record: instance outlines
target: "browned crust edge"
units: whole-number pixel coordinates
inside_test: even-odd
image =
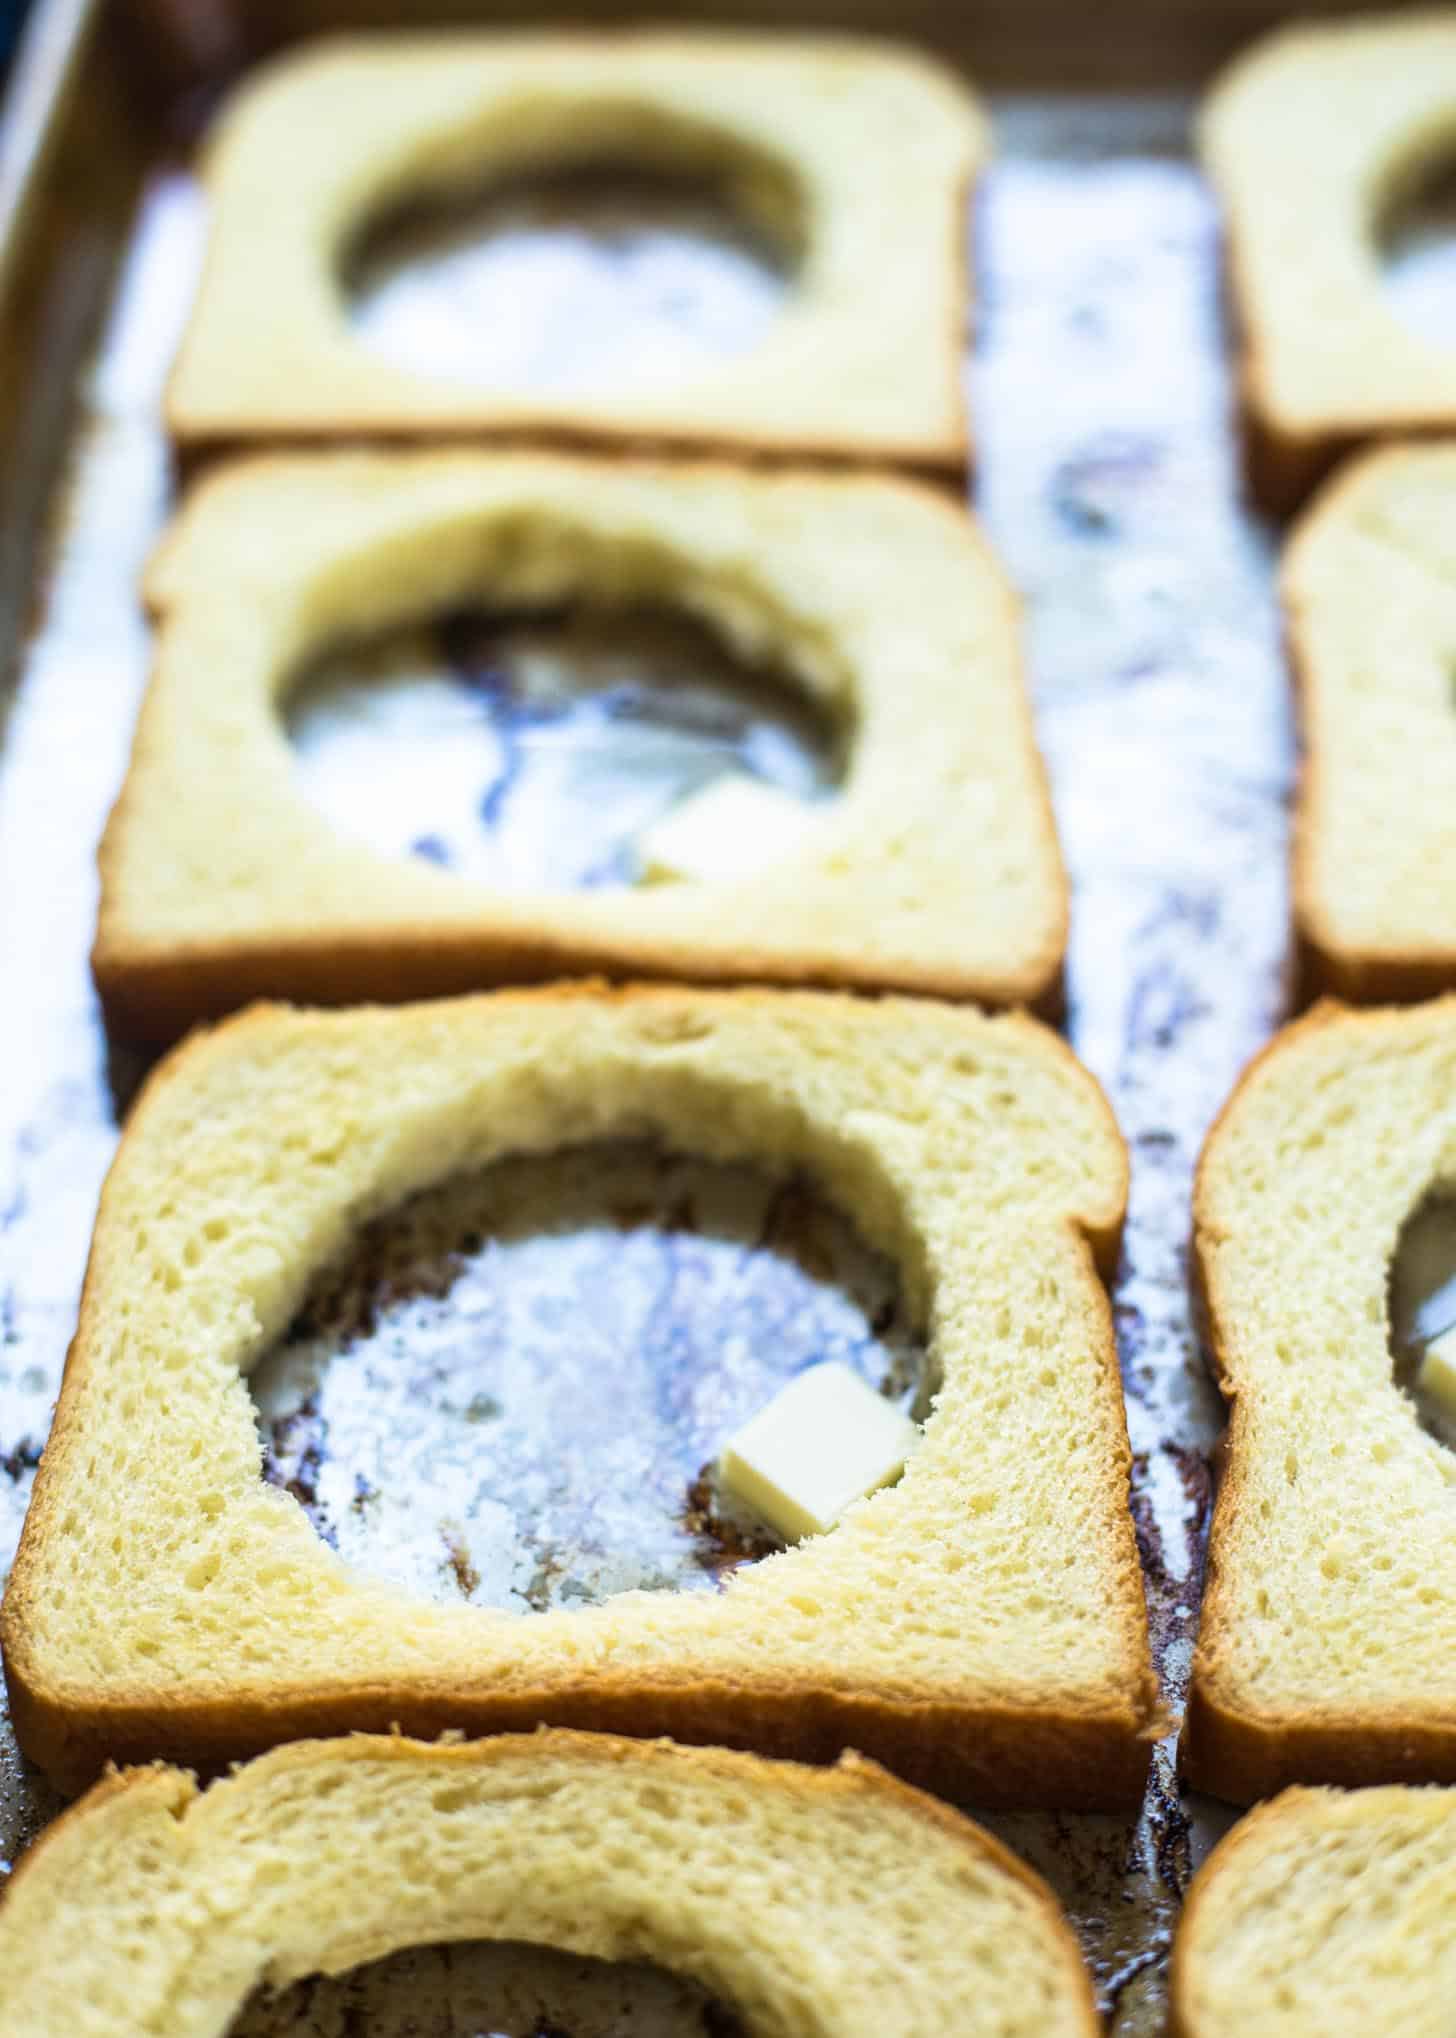
[[[1174,1938],[1168,1974],[1169,1994],[1169,2021],[1167,2038],[1227,2038],[1204,2025],[1194,2008],[1191,1950],[1204,1900],[1226,1871],[1238,1872],[1246,1853],[1262,1844],[1266,1825],[1275,1824],[1310,1793],[1294,1786],[1269,1802],[1258,1805],[1219,1840],[1190,1882]]]
[[[1349,1786],[1390,1783],[1456,1783],[1456,1717],[1438,1704],[1383,1711],[1378,1718],[1356,1711],[1313,1717],[1306,1713],[1256,1712],[1225,1689],[1217,1657],[1226,1539],[1243,1506],[1244,1467],[1247,1461],[1245,1403],[1227,1368],[1234,1316],[1213,1273],[1213,1218],[1209,1180],[1217,1151],[1248,1091],[1308,1034],[1337,1024],[1362,1030],[1401,1015],[1397,1007],[1357,1012],[1325,1000],[1275,1035],[1247,1066],[1206,1136],[1195,1177],[1192,1273],[1216,1380],[1230,1413],[1222,1451],[1223,1468],[1211,1527],[1200,1622],[1178,1755],[1180,1774],[1188,1785],[1235,1804],[1250,1804],[1296,1784]]]
[[[281,999],[319,1006],[411,1003],[516,986],[562,988],[564,980],[588,984],[606,973],[623,988],[640,979],[709,987],[799,988],[844,993],[913,995],[998,1009],[1025,1006],[1044,1019],[1057,1020],[1065,1007],[1062,953],[1024,975],[993,982],[979,976],[890,967],[867,971],[837,959],[749,954],[717,960],[685,944],[553,939],[545,930],[531,938],[454,927],[383,942],[362,932],[211,944],[194,943],[156,952],[109,937],[103,926],[92,952],[93,975],[109,1033],[129,1041],[165,1047],[199,1023],[216,1021],[259,1000]]]
[[[1235,410],[1243,476],[1250,499],[1257,510],[1278,522],[1290,516],[1358,435],[1325,432],[1311,437],[1292,432],[1281,425],[1264,391],[1264,367],[1251,294],[1245,282],[1242,244],[1237,211],[1204,159],[1204,169],[1214,190],[1218,213],[1222,319],[1231,337],[1234,360]],[[1214,89],[1217,93],[1229,75],[1227,71]]]
[[[322,1755],[329,1761],[396,1761],[427,1767],[488,1768],[519,1756],[585,1759],[609,1771],[617,1767],[650,1768],[681,1761],[750,1788],[765,1784],[813,1803],[847,1797],[894,1803],[1004,1874],[1034,1898],[1077,2003],[1087,2038],[1101,2031],[1091,1979],[1075,1935],[1051,1886],[1001,1841],[961,1813],[853,1751],[844,1752],[831,1767],[811,1767],[752,1756],[719,1747],[694,1747],[561,1729],[540,1729],[528,1735],[504,1734],[485,1741],[426,1742],[396,1735],[354,1734],[324,1743],[301,1741],[277,1748],[269,1758],[270,1769],[307,1768]],[[172,1815],[183,1824],[202,1795],[188,1772],[152,1765],[109,1771],[38,1836],[17,1864],[0,1895],[0,1916],[10,1892],[37,1869],[57,1834],[79,1825],[109,1802],[169,1785]]]
[[[726,1679],[694,1673],[691,1664],[628,1676],[570,1674],[529,1689],[474,1688],[427,1676],[305,1692],[239,1693],[226,1700],[185,1691],[79,1694],[57,1687],[32,1660],[28,1616],[31,1556],[53,1513],[50,1470],[43,1456],[0,1616],[0,1640],[15,1729],[24,1749],[64,1791],[73,1792],[92,1782],[107,1760],[174,1759],[216,1765],[295,1738],[356,1730],[496,1733],[549,1725],[723,1744],[824,1763],[851,1746],[954,1801],[998,1808],[1129,1810],[1141,1799],[1153,1743],[1167,1728],[1147,1650],[1143,1583],[1133,1563],[1124,1621],[1130,1652],[1128,1684],[1110,1703],[1073,1712],[998,1702],[975,1692],[929,1701],[890,1691],[811,1690],[782,1677]],[[197,1034],[150,1073],[122,1135],[135,1139],[151,1102],[219,1039],[268,1025],[279,1009],[265,1004]],[[1128,1188],[1126,1164],[1105,1206],[1078,1223],[1093,1269],[1104,1286],[1116,1268]],[[50,1439],[70,1434],[96,1301],[89,1263],[78,1325],[67,1358]],[[667,987],[575,985],[497,994],[515,1003],[577,999],[674,1003],[683,995]],[[1125,1148],[1105,1095],[1061,1037],[1016,1014],[996,1023],[1035,1030],[1039,1045],[1092,1087],[1125,1162]],[[1109,1306],[1104,1306],[1103,1367],[1121,1396],[1118,1354]],[[1113,1443],[1124,1489],[1130,1455],[1124,1425]],[[725,1002],[758,1002],[775,994],[743,990],[713,994]],[[111,1176],[96,1219],[98,1236],[105,1221]]]
[[[551,416],[499,425],[469,420],[428,426],[355,419],[311,430],[277,422],[243,430],[170,428],[177,481],[186,489],[214,468],[263,453],[453,449],[518,453],[528,451],[649,461],[728,464],[764,472],[801,468],[820,475],[897,473],[964,498],[974,466],[965,398],[957,430],[924,440],[871,442],[800,435],[789,437],[662,430],[581,420],[566,424]],[[969,310],[961,314],[962,331],[969,322]]]
[[[1243,351],[1239,377],[1239,417],[1249,491],[1256,506],[1273,519],[1284,522],[1296,513],[1351,457],[1382,450],[1395,443],[1433,439],[1456,433],[1456,411],[1427,416],[1400,414],[1381,421],[1349,421],[1306,433],[1284,426],[1263,391],[1257,355]]]
[[[862,1694],[815,1692],[786,1681],[684,1681],[655,1687],[645,1679],[566,1680],[527,1691],[461,1693],[444,1684],[346,1686],[334,1691],[207,1701],[179,1693],[172,1703],[87,1700],[84,1711],[29,1678],[22,1655],[6,1647],[6,1670],[17,1737],[28,1754],[67,1795],[86,1788],[110,1764],[160,1759],[213,1770],[297,1740],[396,1732],[423,1739],[461,1731],[473,1737],[526,1733],[538,1727],[651,1738],[825,1766],[854,1751],[952,1804],[998,1810],[1132,1811],[1141,1800],[1151,1754],[1151,1733],[1131,1694],[1122,1712],[1073,1715]]]

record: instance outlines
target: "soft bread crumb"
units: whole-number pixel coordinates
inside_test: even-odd
[[[1399,2038],[1450,2038],[1456,1995],[1456,1791],[1389,1787],[1352,1792],[1292,1789],[1241,1822],[1214,1851],[1193,1884],[1175,1944],[1171,1981],[1174,2038],[1335,2038],[1335,2034],[1399,2034]]]

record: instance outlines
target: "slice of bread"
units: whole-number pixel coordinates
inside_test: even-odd
[[[493,1731],[547,1721],[828,1758],[850,1745],[968,1802],[1098,1807],[1135,1802],[1159,1719],[1127,1493],[1129,1451],[1107,1295],[1127,1189],[1125,1152],[1102,1094],[1056,1036],[1032,1021],[928,1004],[797,994],[560,990],[335,1014],[260,1009],[191,1042],[157,1072],[130,1119],[102,1198],[77,1334],[2,1614],[12,1716],[26,1751],[69,1788],[91,1780],[107,1757],[224,1760],[319,1730]],[[263,1482],[247,1370],[294,1317],[311,1278],[364,1222],[427,1186],[500,1157],[627,1135],[813,1180],[900,1269],[908,1317],[926,1331],[934,1411],[903,1479],[852,1507],[829,1533],[731,1574],[723,1592],[628,1592],[586,1609],[525,1615],[424,1603],[352,1573],[320,1539],[292,1496]]]
[[[293,439],[509,435],[611,445],[642,443],[904,463],[964,473],[969,451],[961,380],[968,315],[968,194],[988,148],[988,123],[959,79],[921,54],[863,38],[658,34],[385,36],[325,42],[275,61],[240,92],[221,123],[206,164],[212,230],[204,282],[167,393],[168,428],[185,450]],[[341,274],[363,228],[405,201],[445,200],[509,177],[568,167],[715,173],[758,225],[796,256],[786,307],[757,347],[673,384],[657,381],[592,397],[484,389],[413,373],[371,353],[352,332]]]
[[[1235,1802],[1267,1795],[1289,1782],[1456,1782],[1456,1456],[1420,1426],[1415,1405],[1395,1384],[1388,1326],[1387,1284],[1403,1224],[1435,1186],[1456,1182],[1456,998],[1408,1010],[1352,1013],[1327,1005],[1281,1033],[1247,1073],[1211,1132],[1198,1171],[1194,1208],[1196,1268],[1207,1305],[1212,1354],[1231,1411],[1181,1758],[1191,1782]]]
[[[1400,2034],[1400,2038],[1450,2038],[1456,2016],[1456,1791],[1391,1786],[1351,1792],[1291,1789],[1247,1817],[1218,1845],[1193,1882],[1174,1946],[1171,1979],[1172,2038],[1334,2038],[1340,2033]]]
[[[696,1980],[739,2016],[745,2038],[1051,2038],[1094,2038],[1100,2027],[1078,1946],[1048,1886],[977,1826],[852,1756],[826,1771],[715,1751],[552,1731],[449,1746],[370,1736],[290,1745],[200,1792],[186,1773],[155,1767],[108,1778],[45,1834],[21,1864],[0,1908],[0,2023],[9,2038],[221,2038],[254,1988],[343,1970],[417,1944],[472,1938],[521,1940],[607,1960],[652,1962]]]
[[[815,982],[1055,1005],[1066,937],[1067,891],[1020,671],[1015,597],[967,513],[941,494],[907,482],[446,452],[298,457],[250,462],[214,476],[190,499],[147,576],[161,637],[127,779],[101,848],[103,892],[94,968],[110,1025],[124,1034],[162,1040],[260,995],[328,1003],[403,999],[591,970],[697,979]],[[382,632],[461,605],[538,606],[573,602],[609,607],[666,605],[706,624],[746,657],[782,665],[852,736],[845,784],[800,847],[737,881],[547,892],[491,890],[418,858],[389,859],[340,834],[306,797],[276,711],[302,666],[329,642]]]
[[[1456,73],[1456,9],[1393,13],[1282,28],[1254,45],[1218,80],[1203,109],[1199,132],[1201,155],[1222,201],[1234,313],[1239,327],[1252,489],[1263,506],[1279,514],[1294,508],[1342,451],[1372,436],[1456,427],[1456,353],[1404,325],[1382,287],[1377,239],[1406,191],[1443,158],[1451,137],[1451,79]]]
[[[1456,987],[1456,534],[1456,441],[1378,451],[1348,466],[1303,519],[1287,549],[1281,576],[1290,651],[1300,688],[1306,757],[1295,822],[1294,905],[1304,971],[1314,987],[1357,1001],[1416,998]]]

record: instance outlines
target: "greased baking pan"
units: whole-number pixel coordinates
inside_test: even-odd
[[[1241,510],[1213,207],[1187,153],[1191,99],[1213,64],[1278,10],[1179,6],[945,8],[917,4],[794,8],[793,24],[885,29],[938,46],[991,93],[998,151],[974,219],[981,290],[971,376],[979,454],[976,502],[1024,600],[1036,710],[1075,892],[1067,1032],[1110,1093],[1134,1157],[1133,1197],[1115,1300],[1135,1461],[1134,1504],[1160,1672],[1176,1710],[1190,1659],[1219,1414],[1190,1321],[1185,1254],[1191,1169],[1202,1134],[1241,1066],[1285,1011],[1285,836],[1293,738],[1271,586],[1272,537]],[[12,83],[0,153],[0,652],[6,676],[0,754],[0,1560],[13,1553],[73,1321],[97,1190],[142,1066],[101,1031],[85,965],[95,909],[94,845],[122,772],[148,651],[135,583],[171,487],[156,403],[196,258],[201,214],[188,151],[216,94],[270,45],[320,27],[400,18],[387,4],[100,6],[51,0],[35,12]],[[392,1547],[418,1589],[536,1605],[624,1582],[563,1506],[521,1565],[500,1552],[541,1520],[538,1498],[506,1480],[494,1544],[477,1505],[491,1397],[462,1392],[449,1322],[392,1317],[398,1351],[372,1350],[317,1392],[309,1339],[357,1328],[363,1281],[421,1295],[461,1212],[435,1206],[332,1290],[260,1393],[269,1469],[360,1562]],[[893,1280],[820,1215],[767,1201],[755,1182],[687,1179],[649,1154],[615,1155],[585,1199],[608,1222],[655,1214],[659,1242],[607,1258],[624,1313],[657,1311],[637,1384],[670,1388],[686,1349],[671,1328],[733,1266],[724,1328],[747,1338],[764,1315],[855,1346],[859,1320],[804,1315],[803,1271],[836,1274],[895,1355]],[[700,2003],[664,1978],[604,1976],[527,1951],[457,1948],[401,1956],[374,1974],[254,2006],[240,2032],[449,2031],[702,2032]],[[1171,1742],[1159,1748],[1141,1818],[1001,1817],[989,1823],[1050,1878],[1073,1914],[1116,2032],[1159,2030],[1168,1941],[1188,1875],[1228,1815],[1178,1795]],[[603,1276],[601,1231],[528,1251],[505,1276],[543,1354]],[[57,1806],[0,1729],[0,1848],[12,1858]],[[689,1585],[735,1554],[724,1523],[685,1517],[644,1562]],[[513,1409],[538,1467],[578,1446],[567,1398]],[[508,1186],[519,1230],[571,1213],[549,1165]],[[703,18],[784,23],[776,7],[722,4]],[[520,19],[504,9],[412,9],[408,19]],[[573,18],[626,19],[626,10],[575,7]]]

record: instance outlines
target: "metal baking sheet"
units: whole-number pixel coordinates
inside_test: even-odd
[[[1109,1092],[1133,1155],[1133,1197],[1115,1300],[1135,1464],[1133,1504],[1161,1676],[1176,1711],[1189,1666],[1220,1416],[1190,1322],[1186,1250],[1191,1172],[1201,1136],[1243,1064],[1285,1012],[1286,839],[1293,738],[1272,593],[1270,536],[1239,505],[1213,210],[1187,155],[1185,96],[998,96],[996,159],[973,220],[982,293],[969,373],[980,445],[977,505],[1025,601],[1029,670],[1075,895],[1067,1032]],[[695,1478],[731,1405],[762,1393],[763,1325],[780,1326],[786,1370],[829,1340],[894,1392],[913,1378],[914,1327],[898,1320],[893,1274],[787,1185],[735,1179],[627,1150],[588,1171],[571,1164],[457,1187],[360,1247],[256,1381],[266,1467],[346,1554],[426,1591],[533,1607],[642,1580],[709,1590],[721,1567],[754,1554]],[[158,395],[195,273],[204,221],[191,171],[160,155],[143,180],[101,338],[79,384],[0,759],[0,1069],[0,1561],[13,1552],[72,1327],[95,1199],[141,1064],[105,1040],[87,979],[97,833],[121,776],[149,649],[135,581],[170,497]],[[373,667],[323,673],[295,718],[299,752],[341,825],[396,831],[389,846],[467,865],[478,855],[558,858],[559,882],[620,880],[647,781],[659,805],[729,758],[796,793],[822,794],[834,768],[818,737],[752,697],[706,723],[641,709],[613,719],[570,634],[527,618],[482,653],[476,619],[453,639],[384,647]],[[435,291],[475,297],[532,268],[546,326],[592,331],[618,350],[648,321],[660,359],[751,327],[777,285],[737,244],[660,215],[551,236],[529,208],[492,242],[493,279],[466,267],[373,292],[370,317],[415,328]],[[567,2032],[728,2032],[732,2021],[678,1984],[515,1949],[431,1948],[249,2008],[240,2033]],[[1172,1741],[1160,1747],[1140,1818],[997,1817],[994,1828],[1052,1880],[1076,1922],[1114,2031],[1160,2030],[1169,1939],[1189,1873],[1230,1815],[1179,1796]],[[511,1370],[477,1376],[470,1322],[516,1323],[497,1345],[569,1388],[588,1293],[611,1306],[591,1329],[633,1360],[624,1395],[652,1411],[670,1468],[662,1491],[591,1541],[559,1473],[562,1451],[590,1450]],[[465,774],[450,828],[354,790],[391,755],[431,742]],[[13,1859],[57,1805],[0,1728],[0,1850]],[[626,650],[628,688],[692,666],[697,652],[638,641]],[[498,784],[511,829],[478,825]]]

